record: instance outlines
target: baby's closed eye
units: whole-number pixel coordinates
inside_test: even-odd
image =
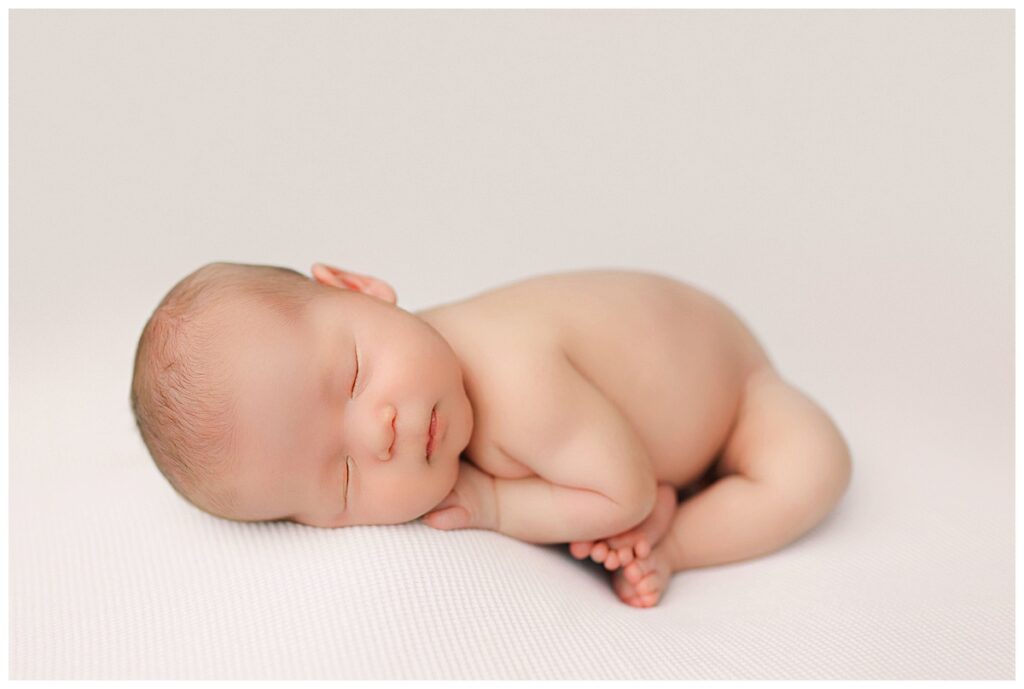
[[[352,386],[350,392],[350,398],[354,400],[359,374],[359,356],[358,347],[355,347],[355,374],[353,378]]]

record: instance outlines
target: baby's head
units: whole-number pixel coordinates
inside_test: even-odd
[[[458,359],[445,338],[423,319],[397,307],[394,289],[379,279],[315,263],[312,280],[293,270],[270,266],[211,263],[186,276],[164,297],[143,329],[135,359],[130,401],[142,438],[161,473],[182,496],[209,514],[238,521],[287,520],[323,527],[408,522],[426,513],[446,497],[458,479],[459,457],[472,435],[473,416]],[[439,422],[430,458],[426,454],[429,426],[433,409]]]

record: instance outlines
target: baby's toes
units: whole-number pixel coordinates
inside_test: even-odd
[[[642,595],[649,594],[654,594],[659,593],[662,587],[662,583],[657,572],[651,572],[638,582],[634,584],[637,593]]]
[[[590,554],[592,560],[599,563],[603,563],[609,553],[609,547],[602,541],[598,541],[593,547]]]
[[[625,602],[631,605],[635,605],[639,595],[634,585],[626,579],[621,571],[614,573],[612,581],[613,588],[620,599]]]
[[[651,593],[653,594],[640,595],[636,598],[638,602],[637,607],[653,607],[657,603],[658,597],[658,593]]]
[[[570,552],[575,559],[584,559],[590,556],[593,545],[593,541],[572,542],[569,547]]]
[[[635,558],[643,558],[649,556],[651,549],[649,541],[645,533],[637,527],[629,531],[610,538],[606,541],[611,550],[618,551],[621,564],[627,564]]]
[[[624,547],[632,547],[643,534],[639,529],[635,528],[612,537],[605,539],[610,547],[617,550]]]
[[[655,570],[654,563],[649,559],[636,559],[625,568],[624,575],[634,585],[639,583],[646,575]]]
[[[604,562],[605,569],[611,571],[619,568],[619,557],[618,553],[614,551],[610,551],[607,557]]]

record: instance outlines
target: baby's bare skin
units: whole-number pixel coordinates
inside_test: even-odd
[[[421,312],[419,316],[439,330],[457,351],[465,369],[477,374],[475,387],[469,391],[474,403],[476,429],[465,454],[480,468],[499,477],[516,478],[532,474],[522,463],[500,453],[501,433],[514,433],[519,416],[530,413],[529,407],[497,407],[500,392],[484,388],[500,352],[502,368],[537,366],[526,356],[554,341],[583,376],[599,389],[629,422],[648,452],[657,481],[683,487],[703,475],[724,442],[736,412],[743,385],[752,371],[768,366],[768,358],[748,330],[724,305],[706,294],[673,279],[649,273],[607,270],[548,275],[501,287],[462,302]],[[552,365],[570,365],[557,359]]]
[[[722,302],[683,282],[656,274],[619,270],[591,270],[547,275],[502,286],[476,296],[414,314],[397,307],[397,294],[384,280],[315,263],[313,294],[303,308],[288,318],[248,300],[224,301],[208,315],[213,331],[222,334],[213,350],[234,394],[235,457],[215,479],[235,494],[230,509],[219,516],[241,520],[285,519],[316,527],[403,523],[418,518],[434,529],[488,528],[530,543],[570,543],[572,555],[594,559],[612,572],[615,593],[632,606],[656,605],[673,572],[751,558],[782,548],[819,522],[844,492],[850,476],[849,450],[834,424],[818,405],[779,376],[751,332]],[[690,494],[676,505],[675,490]]]
[[[462,457],[503,484],[556,470],[549,462],[565,460],[542,455],[518,457],[508,450],[529,427],[536,407],[528,402],[559,395],[558,389],[543,385],[549,367],[570,367],[611,403],[633,431],[659,487],[643,520],[597,539],[572,539],[571,552],[576,558],[590,557],[614,572],[614,590],[627,603],[641,607],[656,604],[672,572],[753,557],[774,550],[810,528],[839,499],[849,479],[849,458],[845,443],[820,407],[781,380],[753,335],[725,305],[700,290],[673,279],[648,273],[608,270],[549,275],[501,287],[468,300],[418,313],[444,336],[460,356],[475,417],[474,432]],[[709,471],[728,480],[676,508],[674,490],[695,487]],[[789,478],[799,472],[815,492],[794,490],[784,497],[776,485],[802,483]],[[779,505],[794,498],[805,502],[798,516]],[[595,457],[591,472],[604,472],[606,459]],[[538,364],[537,351],[552,351],[550,359]],[[493,376],[492,370],[498,366],[514,375]],[[424,520],[439,528],[448,528],[428,515]],[[516,509],[529,510],[530,505],[517,502]],[[549,534],[536,534],[539,543]]]

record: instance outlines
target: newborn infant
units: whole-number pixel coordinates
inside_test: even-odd
[[[661,275],[621,270],[593,270],[544,275],[412,314],[398,306],[395,291],[381,279],[320,264],[312,266],[312,280],[287,268],[213,262],[175,284],[146,324],[136,354],[131,400],[142,438],[161,472],[182,496],[211,515],[242,521],[283,519],[318,527],[400,523],[420,519],[434,529],[485,528],[531,543],[567,543],[574,558],[590,558],[611,572],[613,590],[625,603],[643,608],[657,603],[674,572],[747,559],[777,550],[810,530],[838,503],[851,478],[851,458],[842,435],[822,407],[780,376],[750,331],[724,304],[694,287]]]

